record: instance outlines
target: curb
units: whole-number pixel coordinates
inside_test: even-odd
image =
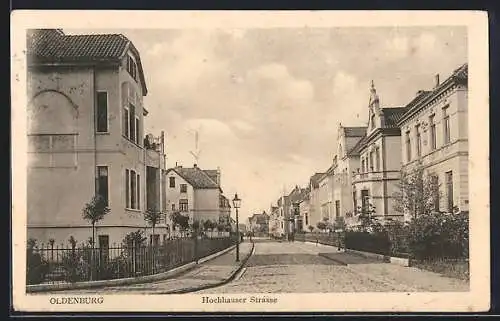
[[[223,250],[202,258],[197,261],[191,262],[168,271],[152,275],[117,279],[81,282],[72,283],[56,284],[30,285],[26,285],[26,293],[46,292],[53,291],[73,290],[84,289],[99,288],[113,286],[130,285],[158,281],[176,277],[191,270],[201,263],[206,262],[224,254],[234,249],[237,245],[233,245]]]
[[[180,289],[171,291],[166,291],[157,294],[184,294],[203,290],[218,287],[224,285],[232,281],[245,265],[249,258],[253,255],[255,248],[255,244],[256,243],[252,242],[252,249],[241,262],[239,267],[234,271],[232,272],[230,276],[223,280],[215,283],[207,284]]]
[[[326,253],[318,253],[318,256],[322,257],[335,262],[341,264],[339,265],[348,266],[349,264],[344,262],[344,261],[337,259],[332,258],[326,255],[324,254]]]
[[[361,256],[366,258],[370,258],[379,260],[385,263],[389,263],[399,265],[405,267],[409,267],[410,265],[410,261],[408,258],[394,257],[368,252],[360,251],[349,249],[343,249],[343,252],[348,253],[352,253],[350,254]],[[314,244],[312,245],[320,244],[333,247],[337,247],[330,244],[327,244],[320,242],[317,243],[308,241],[304,241],[304,243]],[[327,258],[330,259],[332,258]]]

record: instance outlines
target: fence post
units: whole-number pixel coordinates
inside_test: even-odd
[[[132,268],[133,275],[135,278],[136,274],[136,244],[134,239],[132,242],[132,263],[133,267]]]
[[[193,232],[194,240],[194,259],[197,265],[198,263],[198,234],[196,228]]]

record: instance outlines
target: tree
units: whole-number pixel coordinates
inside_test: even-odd
[[[210,220],[205,220],[202,225],[203,225],[203,229],[206,231],[211,230],[215,227],[215,224]]]
[[[432,213],[438,211],[438,207],[440,194],[438,181],[435,176],[429,175],[424,175],[424,171],[422,165],[417,163],[417,167],[412,170],[403,170],[398,185],[398,191],[393,196],[395,201],[393,209],[401,213],[409,214],[412,220],[413,220],[422,215],[427,215]]]
[[[86,204],[83,210],[83,218],[92,224],[92,248],[95,244],[95,224],[104,218],[110,211],[110,210],[105,201],[100,195],[95,195],[90,202]]]
[[[174,227],[178,227],[182,230],[185,230],[189,228],[189,219],[188,217],[181,214],[180,212],[176,211],[172,213],[171,213],[170,217],[173,223]]]
[[[327,225],[324,221],[319,221],[321,222],[317,222],[317,227],[318,229],[323,231],[324,230],[326,229]]]
[[[311,233],[313,232],[314,228],[312,225],[309,225],[308,228]]]
[[[151,243],[153,243],[154,233],[155,226],[159,223],[160,223],[162,217],[162,213],[159,211],[155,209],[148,209],[144,214],[144,218],[147,223],[152,227],[152,234]]]

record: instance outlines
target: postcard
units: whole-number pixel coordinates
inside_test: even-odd
[[[88,11],[14,11],[11,16],[12,150],[12,268],[13,309],[26,312],[364,312],[476,312],[490,310],[488,20],[484,11]]]

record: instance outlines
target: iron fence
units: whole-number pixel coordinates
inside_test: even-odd
[[[232,235],[228,237],[213,237],[203,236],[165,240],[162,244],[150,245],[115,245],[104,248],[92,247],[88,245],[55,246],[51,245],[31,246],[27,247],[27,285],[75,282],[97,280],[105,280],[150,275],[168,271],[179,266],[192,262],[225,249],[236,244],[236,237]]]

